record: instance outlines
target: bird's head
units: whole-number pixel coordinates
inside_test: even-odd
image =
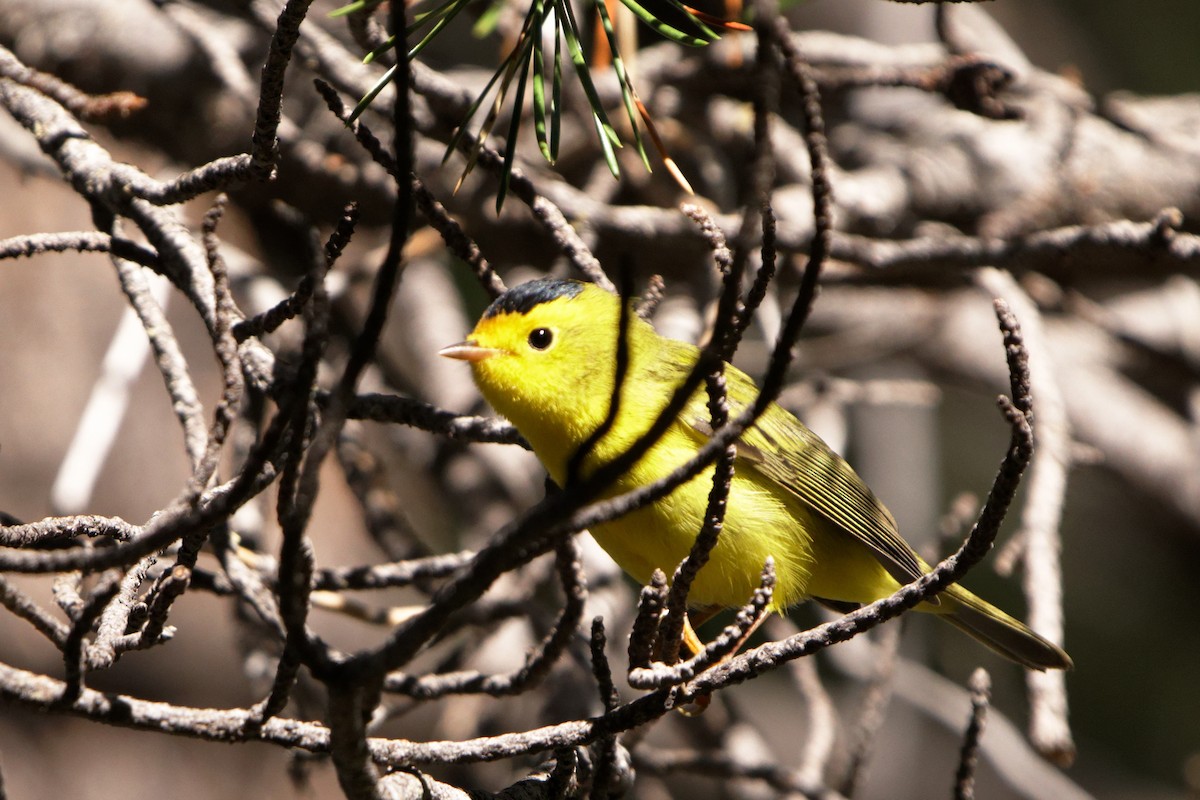
[[[536,440],[548,436],[581,441],[604,416],[611,397],[620,314],[620,298],[594,285],[577,281],[540,279],[510,289],[491,304],[465,342],[442,349],[440,355],[469,362],[477,385],[485,398],[539,448]],[[630,322],[631,348],[642,327],[650,327],[635,317]]]

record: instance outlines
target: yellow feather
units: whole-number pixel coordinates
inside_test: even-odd
[[[930,568],[900,537],[891,514],[845,461],[788,411],[774,403],[740,442],[722,535],[688,595],[693,606],[737,607],[747,602],[757,585],[767,556],[775,560],[777,580],[772,606],[777,611],[810,597],[843,604],[864,604],[886,596]],[[620,314],[619,298],[590,284],[543,279],[514,288],[493,303],[465,343],[445,349],[442,354],[470,361],[474,378],[484,397],[524,435],[554,481],[562,486],[571,457],[606,418],[613,393]],[[670,576],[689,551],[701,527],[714,472],[711,467],[663,499],[591,530],[597,541],[625,571],[644,584],[656,568]],[[697,347],[660,337],[649,324],[630,314],[627,330],[629,367],[621,388],[620,411],[608,433],[597,442],[582,465],[584,475],[622,453],[647,430],[698,358]],[[1013,618],[957,585],[917,609],[940,615],[1006,657],[1033,669],[1070,667],[1068,655]],[[663,478],[688,460],[706,440],[709,420],[701,388],[660,440],[606,491],[611,497]],[[728,396],[735,411],[753,401],[757,391],[749,376],[727,365]]]

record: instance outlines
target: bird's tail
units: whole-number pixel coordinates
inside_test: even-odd
[[[1039,670],[1072,668],[1073,664],[1069,656],[1063,649],[1044,638],[1019,621],[958,585],[953,585],[940,595],[942,602],[930,610],[999,654],[1028,668]]]

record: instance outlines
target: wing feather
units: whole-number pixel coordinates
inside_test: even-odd
[[[739,441],[739,469],[754,469],[789,491],[798,500],[842,531],[864,544],[899,583],[908,583],[926,572],[919,557],[899,535],[895,519],[848,463],[828,447],[826,443],[783,408],[774,404]],[[758,391],[750,378],[735,368],[727,367],[726,373],[730,403],[734,414],[752,401]],[[708,437],[712,432],[705,394],[701,389],[683,412],[684,421],[701,435]]]

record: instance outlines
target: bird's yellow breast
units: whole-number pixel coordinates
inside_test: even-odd
[[[867,603],[891,592],[897,585],[868,551],[743,460],[731,486],[722,532],[706,566],[699,573],[688,595],[692,606],[739,607],[747,602],[757,587],[767,557],[773,557],[777,582],[770,607],[780,611],[810,596]],[[592,535],[626,573],[646,584],[655,569],[661,569],[668,578],[690,551],[703,523],[714,472],[712,465],[662,499],[612,521],[591,528]],[[491,400],[523,432],[553,480],[561,486],[566,482],[566,465],[588,433],[604,418],[604,408],[589,409],[584,399],[572,426],[564,426],[561,417],[542,419],[543,410],[531,404],[509,404],[500,396]],[[606,499],[654,483],[691,459],[706,437],[680,420],[631,468],[601,495]],[[611,433],[596,443],[582,467],[584,475],[624,452],[650,425],[666,402],[661,394],[641,395],[625,394],[622,409]]]
[[[710,559],[693,584],[688,598],[693,606],[743,606],[757,587],[766,558],[773,557],[776,570],[776,587],[772,607],[782,609],[806,597],[812,566],[811,532],[817,524],[806,509],[782,502],[767,480],[751,469],[735,475],[731,488],[722,531]],[[635,579],[646,584],[655,569],[662,569],[668,578],[691,549],[704,521],[714,470],[711,466],[661,500],[590,530],[600,545]],[[698,446],[697,433],[677,422],[649,452],[604,493],[608,498],[664,478],[694,455]],[[597,456],[604,459],[606,447],[599,447]]]

